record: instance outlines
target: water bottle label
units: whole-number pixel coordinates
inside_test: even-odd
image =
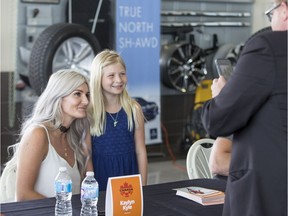
[[[87,187],[83,188],[82,186],[81,191],[81,198],[84,199],[82,198],[86,199],[84,198],[94,199],[98,197],[98,189],[96,188],[91,187]]]
[[[55,182],[55,185],[56,193],[59,192],[72,192],[72,183],[67,183]]]

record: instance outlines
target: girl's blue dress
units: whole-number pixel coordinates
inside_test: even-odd
[[[92,157],[94,169],[94,173],[95,177],[98,182],[100,191],[106,190],[107,182],[109,177],[128,175],[139,174],[138,165],[135,149],[134,134],[134,130],[130,131],[128,130],[127,115],[122,107],[118,114],[117,123],[116,127],[114,127],[114,122],[109,113],[106,113],[106,129],[104,134],[98,137],[96,136],[92,136]],[[117,112],[116,114],[111,114],[115,120],[116,118]]]

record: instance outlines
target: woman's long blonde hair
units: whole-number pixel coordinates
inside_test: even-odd
[[[123,67],[126,72],[126,67],[125,63],[121,57],[116,51],[105,49],[96,55],[92,63],[91,67],[90,86],[91,104],[90,108],[91,108],[90,112],[91,118],[91,135],[99,136],[105,133],[106,123],[106,117],[105,100],[102,89],[102,83],[101,83],[103,72],[103,68],[113,64],[120,63]],[[131,132],[133,129],[133,118],[135,123],[135,127],[138,127],[137,114],[136,116],[137,110],[137,102],[129,96],[126,87],[120,96],[120,103],[127,115],[128,124],[128,128]]]
[[[35,104],[32,113],[22,125],[21,134],[20,132],[19,141],[22,137],[31,127],[39,127],[39,125],[43,125],[47,128],[54,129],[56,130],[62,122],[62,108],[61,106],[62,98],[72,93],[76,88],[86,82],[89,87],[89,80],[82,74],[71,69],[57,71],[52,74],[45,89]],[[83,175],[86,169],[86,163],[87,159],[83,151],[83,146],[85,149],[85,137],[89,128],[89,123],[88,118],[75,119],[68,130],[67,135],[68,142],[71,147],[76,154],[77,155],[76,159],[78,164],[79,170],[81,175]],[[13,158],[6,164],[17,163],[17,150],[19,143],[16,144],[11,146],[10,145],[9,149],[13,149],[14,153]]]

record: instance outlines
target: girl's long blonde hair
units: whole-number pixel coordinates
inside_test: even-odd
[[[101,83],[103,72],[103,68],[113,64],[120,63],[123,67],[126,72],[126,67],[125,63],[121,57],[116,51],[106,49],[101,52],[97,54],[92,63],[91,67],[90,86],[91,104],[90,108],[91,108],[90,112],[91,118],[91,135],[99,136],[105,133],[106,121],[106,117],[105,100],[102,89],[102,83]],[[137,102],[129,96],[126,87],[120,96],[120,103],[127,115],[128,124],[128,128],[131,132],[133,129],[133,118],[135,123],[135,127],[138,127],[137,114]]]

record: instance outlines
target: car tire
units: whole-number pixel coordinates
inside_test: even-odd
[[[51,74],[61,69],[67,69],[72,68],[85,74],[88,76],[90,75],[89,69],[92,61],[95,56],[101,49],[101,48],[97,39],[87,28],[79,24],[59,23],[50,26],[43,31],[36,40],[31,52],[29,63],[29,79],[32,89],[34,89],[37,95],[41,94],[45,87]]]

